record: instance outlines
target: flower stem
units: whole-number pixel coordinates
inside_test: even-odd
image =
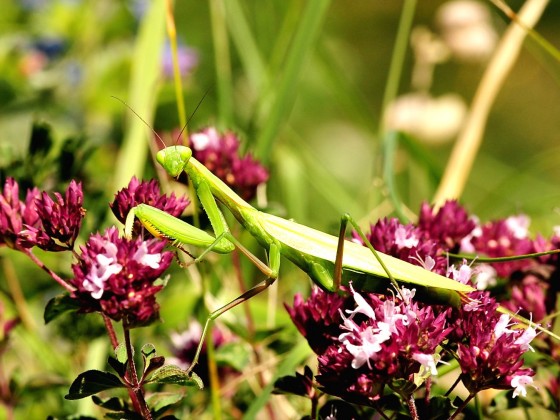
[[[76,290],[74,287],[69,284],[46,266],[46,265],[33,254],[31,250],[26,248],[19,249],[25,254],[38,266],[43,270],[65,289],[70,293]]]
[[[450,395],[453,390],[458,385],[461,380],[461,375],[459,375],[448,391],[445,394],[446,397]]]
[[[476,395],[471,393],[465,400],[462,404],[456,411],[449,419],[450,420],[454,420],[467,406],[470,401],[470,400]]]
[[[407,405],[412,419],[415,420],[419,420],[418,412],[416,407],[414,398],[413,394],[410,394],[407,398]]]
[[[315,392],[311,398],[311,406],[310,419],[312,420],[316,420],[318,417],[318,406],[319,394],[318,396]]]
[[[106,329],[110,339],[113,349],[116,349],[119,345],[113,325],[110,318],[105,314],[103,313],[102,315]]]
[[[134,361],[132,348],[130,338],[130,331],[125,325],[124,330],[125,345],[127,353],[128,363],[128,376],[132,387],[133,395],[132,401],[136,411],[143,416],[144,419],[153,420],[149,409],[145,401],[143,391],[141,386],[139,383]]]

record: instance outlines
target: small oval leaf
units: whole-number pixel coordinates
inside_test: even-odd
[[[110,373],[96,370],[90,370],[80,374],[72,384],[67,395],[66,394],[65,399],[72,400],[84,398],[95,394],[104,390],[115,388],[124,388],[124,385],[117,376]]]
[[[71,298],[69,294],[62,294],[50,299],[45,308],[44,314],[44,318],[45,324],[47,324],[59,316],[66,312],[76,310],[80,308],[79,302],[76,300]]]
[[[201,379],[194,373],[187,374],[187,371],[183,370],[177,366],[173,365],[166,365],[154,372],[146,383],[179,384],[177,385],[191,386],[195,385],[202,389],[203,389],[203,384]]]

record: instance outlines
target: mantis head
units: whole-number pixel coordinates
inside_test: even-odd
[[[184,169],[192,155],[192,151],[189,147],[183,146],[171,146],[159,151],[156,156],[157,161],[160,163],[170,176],[177,178]]]

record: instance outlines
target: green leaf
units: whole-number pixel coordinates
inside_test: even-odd
[[[154,417],[158,417],[158,413],[159,414],[166,410],[171,406],[181,401],[185,397],[179,392],[159,392],[149,396],[146,400],[149,407],[151,407]]]
[[[114,369],[121,378],[125,376],[126,370],[126,362],[122,363],[118,360],[112,357],[109,357],[108,360],[109,365]]]
[[[144,367],[144,371],[143,376],[146,377],[156,370],[162,367],[165,362],[165,358],[162,356],[158,356],[154,345],[149,343],[142,346],[141,352],[143,357]]]
[[[128,359],[128,356],[125,344],[124,343],[120,343],[115,350],[116,359],[122,364],[126,364]],[[134,349],[132,349],[133,355],[134,353]]]
[[[203,389],[203,384],[201,379],[195,374],[191,372],[190,375],[184,370],[174,365],[166,365],[156,371],[146,383],[178,384],[179,385],[190,386],[197,385],[199,389]]]
[[[127,402],[120,398],[113,397],[108,399],[104,400],[96,396],[92,396],[92,399],[95,404],[107,410],[110,410],[110,412],[106,413],[104,417],[121,420],[141,420],[144,418],[132,410]]]
[[[156,350],[154,345],[150,343],[148,343],[143,345],[141,351],[146,360],[148,360],[155,356],[156,356]]]
[[[104,417],[117,420],[143,420],[144,418],[140,415],[134,412],[130,411],[126,412],[114,412],[106,413]]]
[[[69,294],[65,293],[57,296],[51,299],[47,304],[45,308],[44,314],[44,318],[45,324],[47,324],[62,314],[66,312],[76,310],[80,308],[79,302],[76,300],[71,298]]]
[[[243,346],[238,343],[228,343],[219,347],[216,351],[216,359],[217,363],[221,366],[228,366],[233,368],[241,372],[246,367],[249,362],[250,358],[250,353],[247,347]]]
[[[108,410],[117,411],[127,411],[128,407],[124,400],[120,398],[114,397],[104,400],[96,396],[92,396],[92,400],[95,405],[99,406]]]
[[[165,363],[165,357],[161,356],[150,358],[148,366],[146,367],[144,372],[144,376],[148,376],[149,375],[153,372],[162,367]]]
[[[124,385],[117,376],[110,373],[96,370],[88,370],[88,371],[81,373],[71,385],[68,393],[65,397],[65,399],[72,400],[84,398],[95,394],[104,390],[115,388],[124,388]]]

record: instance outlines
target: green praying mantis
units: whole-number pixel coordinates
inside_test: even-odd
[[[259,283],[232,301],[211,313],[206,320],[198,347],[188,373],[196,365],[211,323],[223,313],[267,289],[278,277],[282,255],[310,276],[315,284],[328,291],[336,292],[341,284],[348,285],[350,281],[354,290],[386,293],[389,280],[400,294],[399,284],[416,288],[416,297],[427,302],[457,306],[468,299],[466,294],[475,290],[474,288],[375,250],[354,220],[348,215],[342,216],[339,237],[333,236],[297,223],[258,210],[245,201],[201,163],[192,157],[192,150],[185,146],[170,146],[157,153],[156,159],[173,178],[185,171],[211,224],[215,236],[149,205],[141,204],[130,210],[125,223],[125,236],[131,236],[135,217],[155,236],[169,239],[176,248],[183,249],[184,244],[205,249],[193,262],[201,261],[210,251],[226,254],[237,248],[251,260],[266,277]],[[268,264],[264,263],[246,249],[231,233],[217,201],[221,202],[268,253]],[[352,225],[367,246],[363,246],[345,239],[348,222]],[[500,312],[507,313],[530,325],[530,321],[511,313],[503,307]],[[549,334],[555,335],[540,327]]]

